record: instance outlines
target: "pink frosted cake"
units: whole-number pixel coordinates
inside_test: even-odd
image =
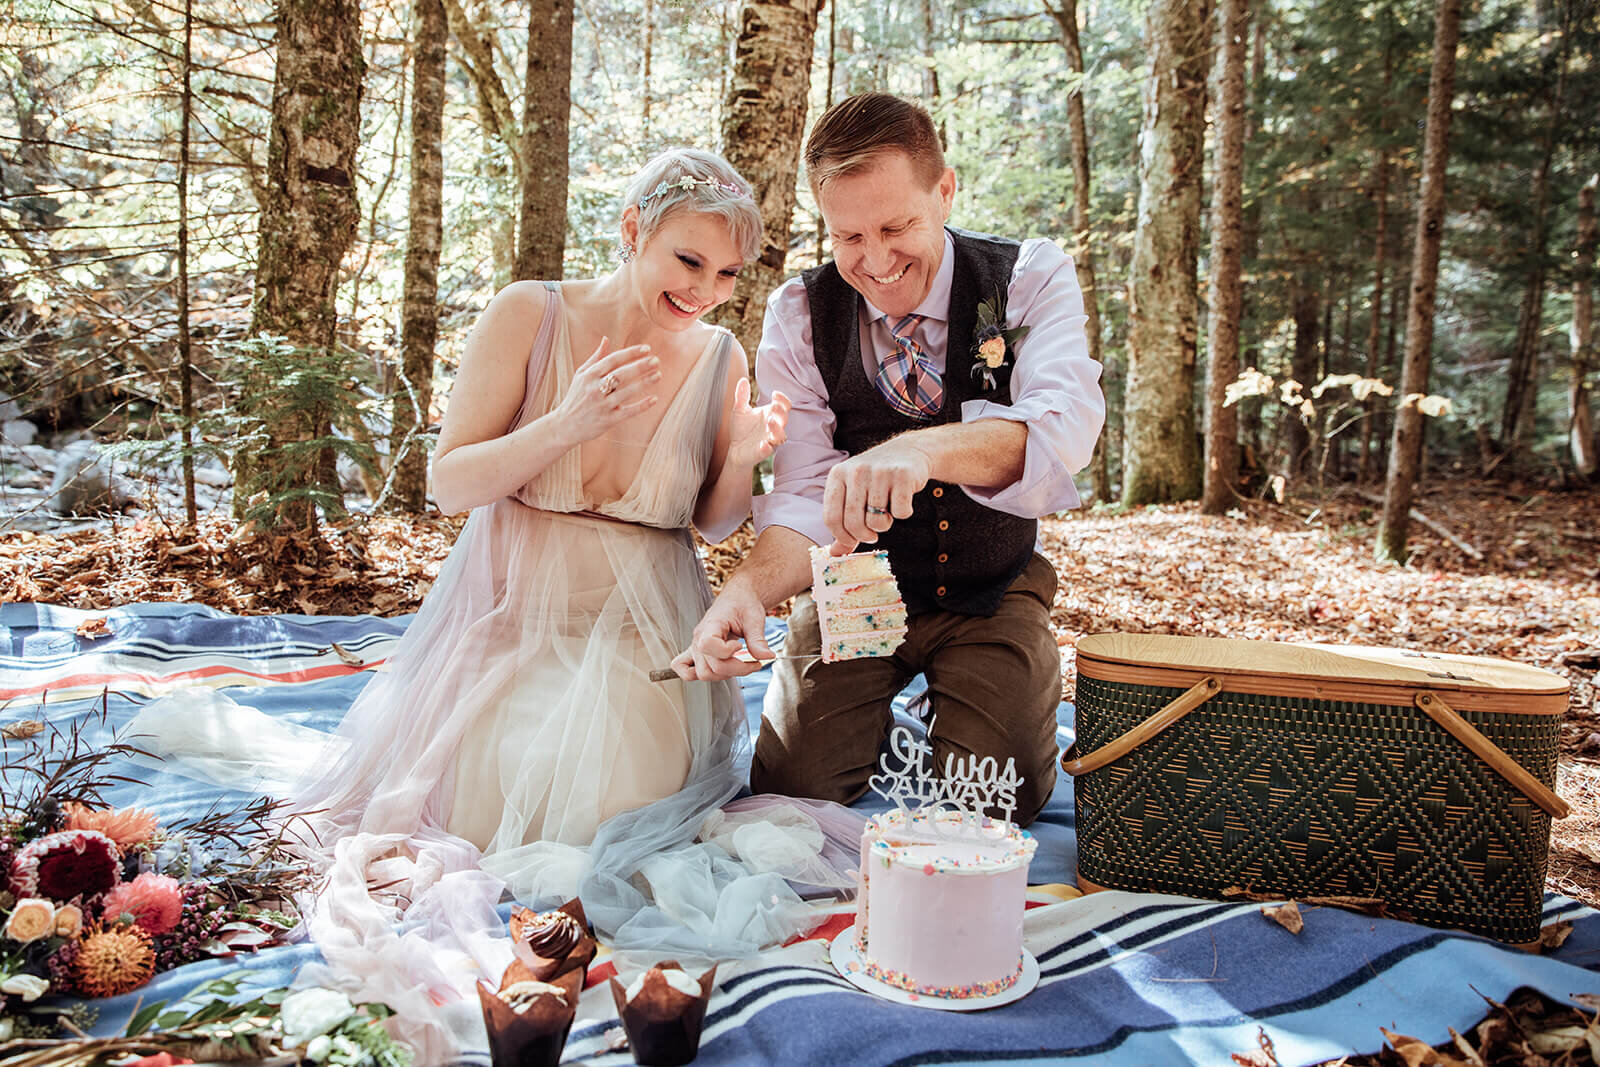
[[[1012,987],[1023,971],[1022,930],[1029,863],[1037,845],[1034,837],[1007,821],[985,819],[982,826],[962,825],[958,814],[896,809],[872,818],[863,832],[855,946],[867,975],[894,987],[927,996],[956,999],[992,996]]]
[[[889,655],[903,642],[906,632],[906,609],[889,566],[887,551],[877,550],[832,557],[825,548],[814,547],[810,550],[813,576],[812,595],[818,611],[822,660],[827,662]]]

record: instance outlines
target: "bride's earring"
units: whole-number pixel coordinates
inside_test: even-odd
[[[631,263],[635,257],[635,248],[633,244],[629,242],[625,242],[621,244],[618,253],[618,258],[623,264]]]

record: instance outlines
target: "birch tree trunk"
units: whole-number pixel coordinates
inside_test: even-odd
[[[716,321],[732,330],[753,362],[759,341],[766,298],[782,279],[796,200],[795,186],[807,107],[812,59],[819,14],[819,0],[745,0],[740,11],[739,29],[722,133],[723,155],[753,186],[765,229],[761,254],[741,272],[730,300],[719,310]]]
[[[1595,354],[1593,328],[1594,283],[1593,278],[1597,243],[1596,190],[1600,175],[1595,175],[1580,189],[1574,261],[1571,322],[1569,329],[1571,364],[1568,397],[1569,442],[1575,469],[1582,478],[1593,479],[1597,471],[1597,441],[1593,422],[1588,378]]]
[[[335,300],[339,267],[359,224],[355,182],[364,60],[361,51],[361,12],[357,0],[280,0],[278,7],[277,56],[268,157],[268,200],[261,217],[251,332],[281,335],[293,344],[330,358],[336,339],[337,314]],[[341,497],[333,452],[323,448],[312,468],[293,473],[294,485],[320,488],[331,501]],[[305,531],[315,530],[315,507],[303,500],[286,508],[281,518]],[[316,425],[299,431],[325,437],[332,430],[326,418],[315,418]],[[285,440],[272,440],[269,448],[289,443]]]
[[[1208,0],[1153,0],[1146,13],[1145,46],[1151,57],[1143,89],[1143,114],[1140,136],[1140,195],[1130,283],[1129,363],[1125,410],[1123,503],[1130,506],[1191,499],[1199,495],[1202,480],[1193,408],[1198,320],[1197,272],[1208,56]]]
[[[1093,237],[1090,220],[1091,202],[1091,176],[1089,146],[1081,81],[1085,73],[1080,34],[1077,0],[1063,0],[1062,4],[1048,8],[1059,27],[1059,35],[1071,72],[1080,79],[1080,85],[1068,96],[1068,124],[1073,182],[1074,261],[1084,303],[1089,351],[1094,362],[1104,365]],[[1108,434],[1104,429],[1096,444],[1091,467],[1096,502],[1109,502],[1113,495],[1107,446]]]
[[[411,123],[409,226],[405,257],[402,320],[402,389],[392,398],[390,498],[391,510],[419,514],[426,508],[427,453],[420,438],[428,427],[438,326],[437,281],[442,242],[442,145],[446,68],[447,21],[442,0],[414,0],[413,12],[415,63]]]
[[[1379,559],[1404,563],[1411,511],[1422,455],[1425,424],[1418,402],[1427,393],[1433,340],[1439,254],[1442,244],[1446,177],[1457,49],[1460,35],[1462,0],[1438,0],[1429,89],[1422,172],[1412,260],[1403,365],[1387,473],[1383,511],[1375,549]]]
[[[1221,47],[1217,58],[1216,158],[1211,221],[1211,273],[1209,281],[1207,427],[1202,512],[1220,516],[1235,504],[1239,463],[1237,407],[1226,404],[1227,388],[1239,375],[1239,342],[1242,308],[1242,196],[1245,111],[1245,55],[1248,41],[1250,12],[1248,0],[1221,0],[1219,10]]]
[[[562,279],[567,217],[573,16],[572,0],[531,0],[521,142],[520,216],[514,277],[518,280],[532,279],[553,280]]]

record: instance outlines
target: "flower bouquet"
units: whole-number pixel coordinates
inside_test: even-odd
[[[146,809],[107,805],[101,792],[127,778],[118,774],[118,761],[144,753],[118,740],[99,747],[85,742],[78,730],[23,732],[7,727],[0,770],[0,1040],[51,1036],[92,1022],[93,1009],[66,1001],[116,996],[140,987],[155,974],[190,962],[277,943],[295,924],[290,900],[308,876],[283,847],[282,831],[271,824],[279,802],[262,798],[229,811],[213,810],[200,817],[162,823]]]

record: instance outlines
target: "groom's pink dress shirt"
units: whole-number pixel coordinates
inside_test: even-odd
[[[1099,384],[1101,367],[1089,356],[1082,295],[1071,259],[1050,240],[1034,239],[1023,242],[1006,294],[1005,327],[1031,326],[1026,338],[1015,347],[1016,361],[1010,379],[1011,406],[976,399],[962,405],[961,422],[995,418],[1022,422],[1028,429],[1024,469],[1018,481],[1002,488],[961,487],[973,500],[999,511],[1034,519],[1080,504],[1071,474],[1087,465],[1104,421],[1105,403]],[[833,444],[835,417],[828,405],[828,392],[813,359],[811,320],[804,283],[798,276],[785,283],[769,299],[755,368],[762,403],[781,390],[793,401],[785,443],[775,452],[773,491],[754,499],[754,517],[758,533],[773,524],[790,528],[824,546],[833,540],[822,520],[822,497],[829,470],[848,456]],[[941,375],[970,373],[975,353],[947,354],[948,310],[953,272],[953,243],[947,233],[941,264],[927,296],[914,312],[925,317],[915,337]],[[895,347],[885,314],[864,298],[860,302],[859,325],[863,368],[870,381],[875,378],[879,361]]]

